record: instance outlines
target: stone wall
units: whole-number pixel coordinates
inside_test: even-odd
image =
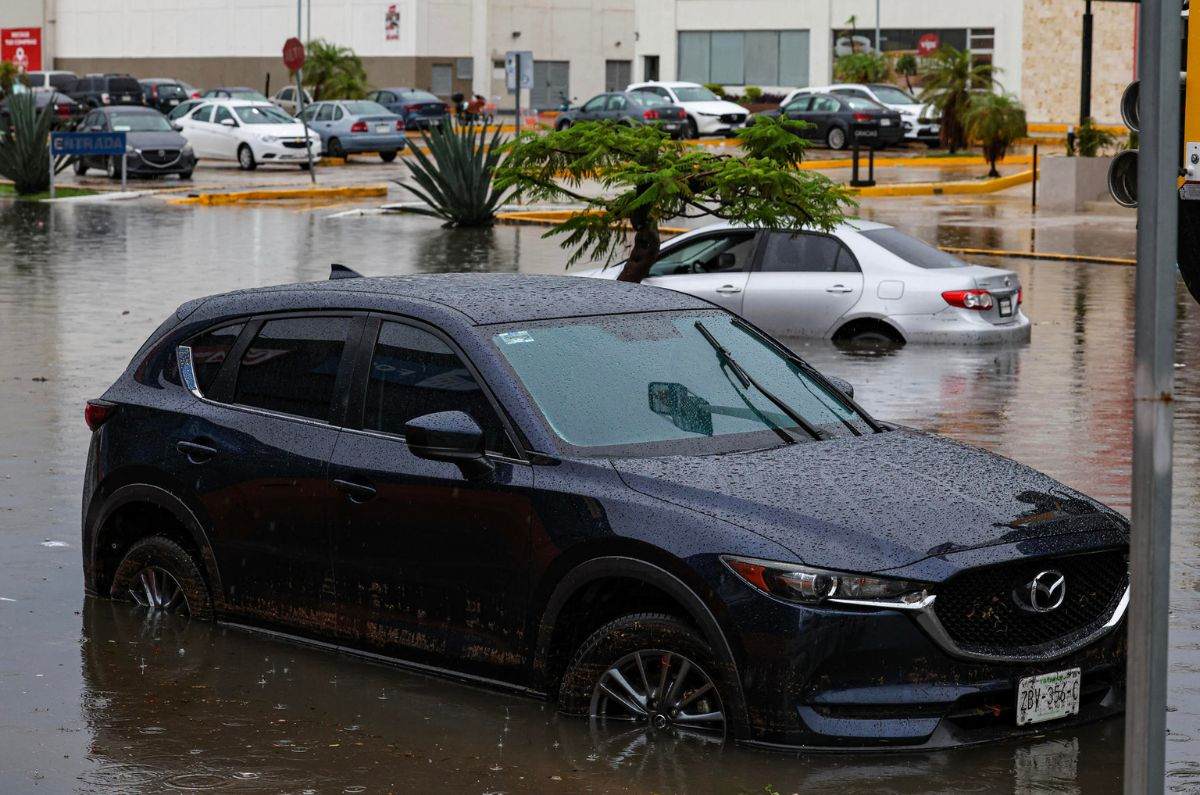
[[[1077,123],[1080,103],[1082,19],[1085,4],[1082,0],[1023,0],[1023,51],[1020,93],[1030,121]],[[1137,30],[1136,23],[1137,5],[1133,3],[1093,2],[1092,115],[1100,122],[1120,123],[1119,101],[1122,91],[1134,76]],[[1012,92],[1017,86],[1006,86]]]

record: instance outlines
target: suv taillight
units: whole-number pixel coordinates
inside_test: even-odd
[[[350,132],[355,133],[364,133],[368,131],[368,124],[364,121],[360,120],[352,124],[350,128]]]
[[[970,310],[985,311],[991,309],[993,305],[993,300],[991,294],[985,290],[974,289],[976,290],[962,290],[946,291],[942,293],[942,297],[949,305]]]
[[[84,416],[85,422],[91,431],[96,431],[109,419],[114,415],[117,409],[117,405],[107,401],[101,400],[88,400],[85,406]]]

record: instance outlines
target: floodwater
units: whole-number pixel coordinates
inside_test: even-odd
[[[974,749],[922,754],[793,756],[594,730],[584,721],[560,718],[546,703],[447,682],[210,624],[141,620],[128,606],[83,598],[79,543],[79,495],[88,436],[82,406],[114,380],[143,339],[175,305],[194,296],[241,287],[324,277],[332,260],[373,274],[472,269],[560,271],[564,256],[533,227],[498,227],[489,231],[447,231],[426,219],[397,216],[330,217],[331,212],[277,208],[171,208],[152,201],[99,204],[0,204],[0,583],[0,793],[219,791],[287,793],[420,792],[806,792],[1118,792],[1121,786],[1122,725],[1117,721]],[[877,416],[949,435],[1019,459],[1128,512],[1131,416],[1133,268],[997,259],[1020,274],[1034,327],[1032,345],[1014,349],[907,348],[887,354],[843,352],[825,343],[796,343],[815,365],[855,383],[860,401]],[[1200,311],[1181,290],[1178,301],[1179,349],[1169,702],[1169,787],[1181,791],[1200,791],[1200,601],[1197,595]],[[1099,220],[1091,230],[1075,231],[1049,217],[1033,221],[1015,205],[915,204],[911,201],[874,203],[863,212],[944,244],[1048,247],[1129,257],[1134,229],[1127,216]]]

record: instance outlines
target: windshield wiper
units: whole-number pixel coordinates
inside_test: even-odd
[[[721,344],[704,325],[702,321],[695,321],[695,327],[713,348],[724,363],[728,365],[745,388],[752,386],[784,413],[789,419],[806,432],[815,440],[821,440],[822,436],[812,425],[782,400],[771,392],[755,379],[737,362],[728,349]]]

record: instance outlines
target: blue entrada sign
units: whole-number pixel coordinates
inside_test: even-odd
[[[89,155],[108,155],[117,156],[126,154],[126,132],[51,132],[51,152],[52,156]]]

